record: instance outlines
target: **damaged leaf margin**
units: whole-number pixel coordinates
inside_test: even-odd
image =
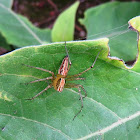
[[[84,76],[88,80],[85,82],[80,81],[88,93],[88,97],[84,99],[84,109],[77,117],[73,123],[72,118],[80,107],[79,96],[75,94],[73,89],[65,90],[64,88],[63,94],[59,94],[51,88],[46,94],[44,94],[32,102],[25,101],[25,99],[31,97],[44,88],[45,85],[38,83],[34,85],[26,86],[20,83],[25,83],[31,81],[36,78],[44,78],[48,74],[21,66],[22,63],[34,66],[36,66],[51,70],[56,73],[65,55],[65,43],[63,42],[22,48],[7,54],[0,57],[0,87],[1,97],[5,97],[7,95],[6,99],[2,98],[0,104],[1,107],[0,112],[0,116],[7,120],[6,114],[9,118],[13,118],[18,121],[17,117],[21,119],[18,123],[12,123],[12,121],[6,123],[2,122],[1,126],[6,128],[1,132],[1,136],[6,139],[10,133],[14,137],[18,129],[7,129],[8,126],[21,129],[21,123],[22,125],[23,135],[19,138],[22,138],[28,134],[28,138],[32,139],[40,136],[42,139],[51,136],[51,139],[56,133],[52,128],[57,129],[60,135],[62,131],[66,140],[68,136],[70,139],[79,138],[83,138],[87,136],[92,137],[97,136],[101,137],[109,132],[113,134],[113,127],[107,131],[103,131],[109,126],[115,126],[112,124],[117,124],[116,128],[120,127],[126,128],[121,121],[117,123],[114,123],[121,119],[126,123],[134,121],[134,127],[138,124],[139,110],[139,101],[135,101],[139,99],[139,94],[135,88],[135,87],[139,87],[139,76],[124,70],[122,69],[129,69],[120,58],[114,58],[109,56],[108,38],[102,38],[97,40],[75,41],[67,42],[67,47],[72,63],[70,74],[74,74],[89,67],[100,50],[103,49],[95,65],[95,69]],[[44,124],[44,128],[40,125],[40,130],[45,130],[39,135],[36,131],[39,127],[36,123]],[[26,131],[28,123],[30,125],[28,130],[33,130],[30,134]],[[130,83],[134,78],[137,83]],[[34,126],[30,123],[34,120]],[[103,130],[101,134],[98,130]],[[127,132],[123,133],[126,137]],[[48,126],[51,126],[48,132]],[[121,130],[117,136],[120,136]],[[4,108],[8,105],[8,109]],[[22,122],[24,118],[25,124]],[[93,136],[89,134],[93,132]],[[58,139],[62,139],[61,135]],[[138,61],[133,67],[138,64]],[[129,115],[131,119],[128,119]],[[132,125],[130,125],[131,129]]]

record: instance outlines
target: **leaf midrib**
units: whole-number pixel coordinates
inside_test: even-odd
[[[140,116],[140,111],[137,112],[129,116],[118,120],[117,122],[113,123],[110,125],[102,129],[90,134],[80,138],[77,140],[84,140],[92,137],[97,135],[104,134],[109,131],[121,125],[126,123],[127,122],[132,120]],[[71,139],[71,138],[60,130],[57,129],[51,126],[46,124],[46,123],[39,122],[35,120],[28,119],[24,117],[20,117],[9,115],[11,114],[6,114],[0,113],[1,116],[8,116],[8,117],[20,119],[32,122],[37,123],[41,125],[43,125],[49,128],[54,130],[63,135],[69,139]]]
[[[132,120],[140,116],[140,111],[137,112],[127,117],[121,119],[111,125],[104,128],[95,132],[80,138],[77,140],[85,140],[94,136],[95,136],[99,135],[104,134],[109,131],[121,125],[126,123],[127,122]]]
[[[6,7],[2,4],[0,2],[0,6],[7,10],[7,12],[8,10],[10,14],[11,13],[21,24],[35,39],[41,44],[43,44],[43,41],[38,37],[36,33],[31,30],[20,18],[10,9]]]

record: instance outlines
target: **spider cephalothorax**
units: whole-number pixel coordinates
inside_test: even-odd
[[[62,62],[58,71],[58,74],[56,75],[54,75],[54,72],[41,68],[32,66],[26,65],[25,66],[37,69],[50,73],[52,76],[46,78],[40,79],[33,81],[32,81],[26,84],[38,82],[40,81],[51,80],[51,84],[50,84],[43,90],[39,93],[33,97],[27,100],[32,100],[50,88],[52,88],[53,87],[56,91],[61,92],[62,92],[64,88],[76,88],[78,89],[81,101],[81,108],[79,112],[75,115],[73,119],[82,111],[83,105],[83,97],[81,93],[81,88],[84,91],[85,95],[86,98],[87,94],[83,86],[79,84],[70,83],[66,83],[66,78],[69,81],[77,80],[81,80],[85,79],[78,76],[80,76],[84,73],[91,69],[92,68],[93,68],[98,56],[101,51],[99,51],[99,52],[94,61],[94,62],[91,67],[90,67],[82,72],[78,74],[67,76],[69,75],[67,75],[70,69],[72,63],[71,63],[66,46],[66,41],[65,43],[65,47],[67,55],[68,56],[65,56]]]

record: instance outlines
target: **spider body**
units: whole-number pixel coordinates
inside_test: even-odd
[[[87,95],[87,94],[83,86],[79,84],[70,83],[66,83],[66,80],[70,81],[77,80],[81,80],[85,79],[83,78],[78,77],[80,76],[84,73],[93,68],[96,61],[98,57],[100,52],[102,51],[100,50],[93,63],[92,66],[91,66],[87,69],[78,74],[67,76],[69,75],[67,75],[70,69],[72,63],[71,63],[67,50],[66,45],[66,41],[65,43],[65,47],[67,54],[67,56],[65,56],[62,62],[58,71],[58,73],[55,77],[54,72],[41,68],[27,65],[24,65],[31,68],[33,68],[43,71],[50,73],[53,76],[45,78],[36,80],[34,81],[32,81],[26,84],[33,83],[35,83],[36,82],[50,80],[52,81],[51,84],[50,84],[43,90],[39,93],[33,97],[29,99],[26,100],[32,100],[39,96],[40,95],[44,92],[48,90],[48,89],[53,87],[56,91],[61,92],[62,92],[64,88],[76,88],[78,89],[81,101],[81,108],[78,113],[74,116],[73,121],[77,115],[82,111],[83,105],[83,97],[81,93],[81,88],[85,94],[85,98]]]
[[[69,59],[68,56],[65,56],[65,57],[62,62],[58,71],[58,74],[65,75],[63,76],[67,75],[68,71],[68,62],[69,64],[68,59]]]
[[[55,78],[53,79],[52,80],[53,84],[52,84],[55,90],[59,91],[57,92],[62,92],[65,84],[65,78],[66,76],[58,74],[57,74]]]
[[[58,73],[55,79],[53,80],[51,81],[53,81],[53,85],[54,89],[58,91],[58,92],[62,92],[64,88],[65,83],[65,79],[67,75],[68,71],[68,62],[69,64],[68,59],[69,59],[67,55],[63,60],[61,65],[60,66],[59,71],[58,69]]]

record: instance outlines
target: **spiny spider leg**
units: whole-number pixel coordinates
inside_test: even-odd
[[[23,64],[22,65],[32,68],[38,69],[42,71],[48,72],[53,75],[51,76],[54,76],[54,73],[53,72],[42,68],[31,66]]]
[[[84,91],[85,95],[86,98],[87,94],[85,90],[82,85],[77,84],[79,85],[71,83],[70,83],[66,84],[65,83],[65,88],[77,88],[79,92],[81,103],[81,108],[78,113],[74,116],[73,121],[82,110],[83,108],[83,99],[84,97],[83,98],[81,92],[80,88],[81,86],[81,89]]]
[[[98,53],[91,67],[90,67],[82,72],[81,72],[78,74],[76,74],[68,77],[79,77],[79,76],[93,68],[95,63],[96,63],[97,59],[99,55],[102,50],[102,48]]]
[[[77,116],[82,110],[83,108],[83,99],[80,88],[79,86],[78,89],[81,101],[81,108],[78,113],[74,116],[73,121]]]
[[[47,87],[39,93],[33,97],[29,99],[25,99],[28,100],[32,100],[39,96],[40,95],[47,90],[53,86],[49,85]]]
[[[28,82],[30,83],[24,83],[26,84],[35,83],[36,82],[48,80],[52,79],[54,77],[46,77],[48,78],[39,79],[34,81]]]
[[[85,94],[86,95],[82,98],[85,98],[87,95],[86,91],[82,85],[79,85],[79,87],[81,87]]]

